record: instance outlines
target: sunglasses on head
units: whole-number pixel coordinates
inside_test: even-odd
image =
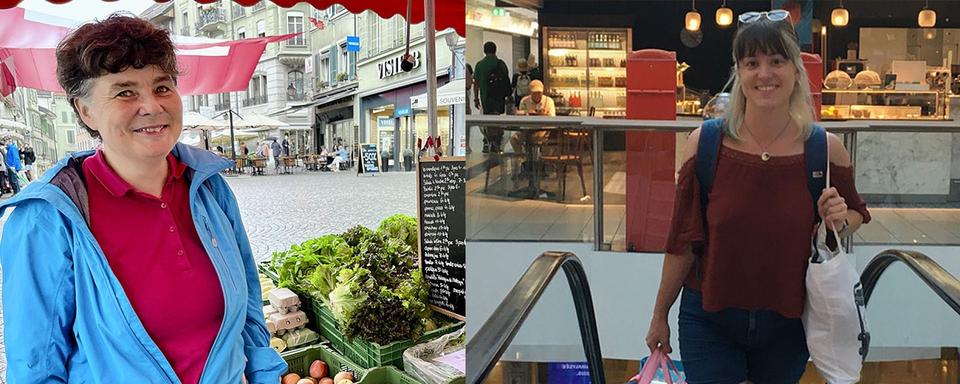
[[[777,9],[779,10],[775,10],[760,12],[752,11],[743,13],[739,15],[738,19],[740,23],[752,23],[764,18],[776,22],[786,20],[790,15],[789,11]]]

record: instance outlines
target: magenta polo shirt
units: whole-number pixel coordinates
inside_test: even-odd
[[[187,167],[170,153],[167,158],[170,171],[160,198],[137,191],[119,176],[106,162],[102,151],[84,160],[83,168],[88,190],[92,233],[103,250],[113,272],[117,277],[144,327],[166,357],[183,383],[197,383],[222,322],[224,311],[223,294],[218,276],[201,242],[191,215],[189,199],[189,181],[183,176]]]

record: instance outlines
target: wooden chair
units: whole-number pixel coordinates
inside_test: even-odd
[[[307,155],[303,156],[303,162],[306,170],[316,171],[317,169],[317,157],[314,155]]]
[[[554,145],[547,144],[548,147],[544,149],[544,153],[540,160],[546,165],[552,166],[556,171],[558,179],[558,186],[561,192],[559,196],[560,201],[565,201],[566,179],[566,175],[567,167],[574,165],[577,167],[583,195],[587,197],[583,168],[583,154],[589,152],[587,146],[590,134],[590,132],[583,130],[563,130],[559,131]]]

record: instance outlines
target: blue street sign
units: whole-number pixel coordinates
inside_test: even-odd
[[[360,40],[359,36],[346,36],[346,46],[347,52],[360,52]]]

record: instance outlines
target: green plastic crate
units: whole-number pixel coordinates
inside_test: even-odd
[[[339,329],[338,324],[331,311],[320,302],[314,302],[312,307],[317,328],[322,336],[329,341],[336,350],[364,368],[374,368],[384,366],[393,366],[403,370],[403,352],[416,344],[431,340],[443,335],[453,332],[463,327],[464,322],[455,322],[423,334],[418,340],[406,340],[394,342],[383,346],[356,338],[349,342]]]
[[[363,379],[355,384],[421,384],[423,383],[411,377],[394,367],[389,366],[387,367],[381,367],[370,369],[366,374]]]
[[[362,380],[367,373],[365,369],[341,355],[324,346],[318,345],[315,345],[283,352],[281,355],[288,365],[288,373],[298,373],[302,378],[309,374],[309,369],[312,362],[319,359],[327,363],[329,372],[328,375],[332,378],[338,373],[342,371],[353,372],[355,381]]]

